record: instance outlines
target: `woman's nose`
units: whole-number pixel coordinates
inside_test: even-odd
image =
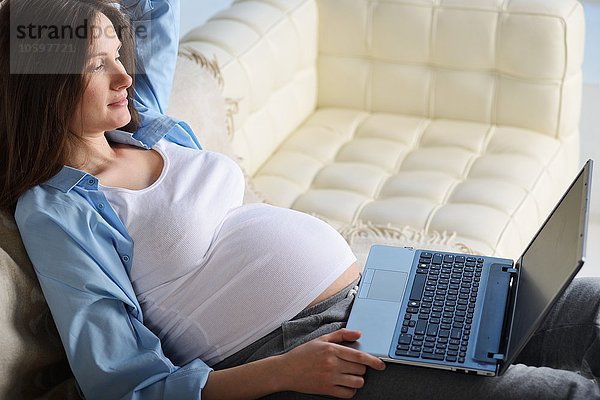
[[[112,75],[113,85],[113,89],[119,90],[126,89],[132,85],[132,79],[131,77],[122,66],[116,69],[115,73]]]

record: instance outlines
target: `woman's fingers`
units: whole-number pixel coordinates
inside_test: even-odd
[[[367,366],[377,370],[385,370],[385,363],[380,359],[367,353],[349,347],[343,346],[339,346],[337,353],[337,356],[341,359],[353,363],[355,363]]]
[[[337,386],[333,388],[332,389],[328,395],[331,396],[338,398],[344,398],[351,399],[357,393],[357,389],[354,389],[342,386]]]
[[[381,370],[385,369],[385,363],[378,358],[367,353],[345,346],[336,346],[336,350],[337,356],[343,360],[350,362],[368,366],[377,370]],[[358,331],[355,331],[344,328],[322,336],[320,339],[327,342],[339,344],[345,342],[352,342],[358,340],[362,334]]]
[[[359,339],[362,334],[358,331],[351,330],[344,328],[337,330],[328,334],[321,336],[321,340],[333,343],[353,342]]]
[[[367,366],[363,364],[353,363],[355,362],[349,362],[342,360],[340,360],[342,364],[340,366],[340,372],[347,374],[357,375],[361,376],[365,374],[367,370]]]
[[[359,389],[364,386],[364,379],[363,374],[358,374],[340,373],[336,378],[335,385],[342,386],[350,388]]]
[[[380,370],[385,369],[385,363],[378,358],[361,351],[345,346],[340,343],[355,341],[360,337],[360,332],[346,329],[341,329],[299,346],[282,356],[290,361],[285,363],[284,376],[290,378],[290,385],[288,389],[305,393],[326,394],[341,398],[351,398],[364,384],[364,376],[368,367]],[[298,375],[305,379],[297,379]]]

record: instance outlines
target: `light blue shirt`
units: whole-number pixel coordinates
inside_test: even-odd
[[[143,315],[128,275],[134,255],[133,242],[125,227],[98,187],[97,178],[83,171],[65,166],[56,176],[24,193],[18,201],[15,216],[25,247],[34,267],[62,340],[71,368],[86,399],[199,399],[211,368],[199,359],[177,367],[163,354],[160,341],[143,323]],[[179,5],[177,0],[126,0],[123,5],[136,25],[145,24],[148,28],[148,38],[138,41],[137,58],[146,73],[137,75],[134,100],[142,118],[142,125],[133,135],[118,130],[107,133],[111,140],[151,149],[161,137],[186,147],[201,148],[188,124],[163,115],[169,97],[176,60],[179,20]]]

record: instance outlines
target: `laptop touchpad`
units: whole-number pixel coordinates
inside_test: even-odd
[[[366,298],[377,300],[400,302],[403,297],[407,277],[407,273],[394,271],[382,270],[375,270],[373,278]]]

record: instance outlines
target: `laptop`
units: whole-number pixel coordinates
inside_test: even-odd
[[[361,331],[363,336],[357,341],[348,345],[376,356],[386,361],[488,376],[502,375],[524,347],[555,303],[583,265],[584,259],[591,184],[592,159],[585,165],[518,260],[379,245],[371,247],[347,324],[348,328]]]

